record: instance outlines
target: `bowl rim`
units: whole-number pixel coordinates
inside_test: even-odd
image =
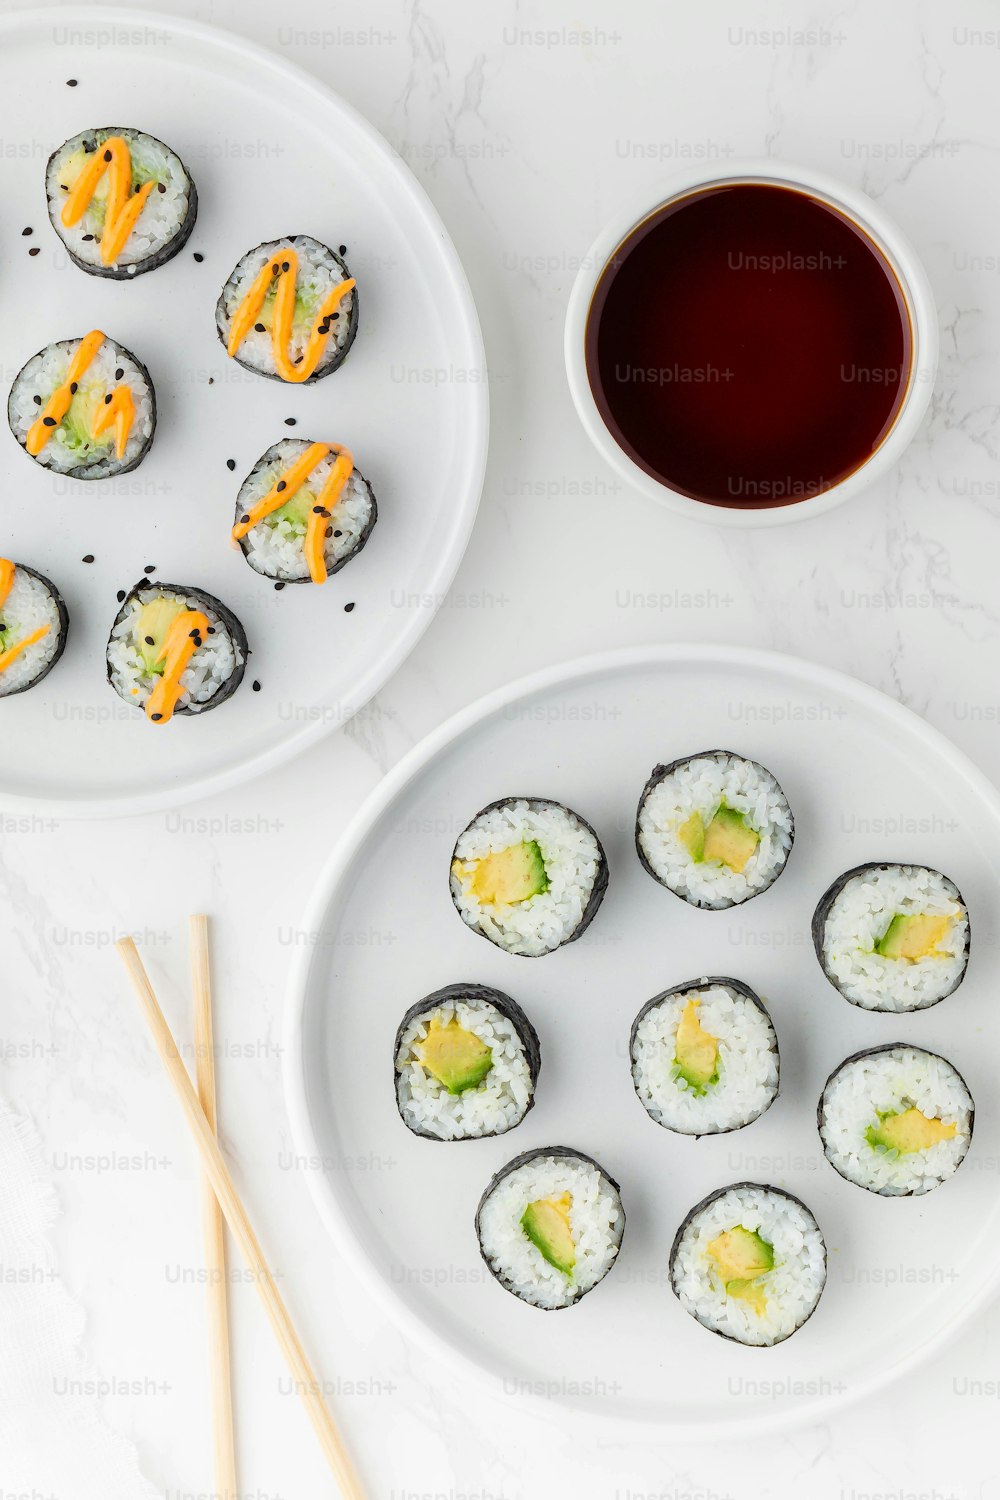
[[[734,158],[672,174],[655,190],[635,195],[601,230],[582,259],[569,296],[564,329],[564,357],[570,393],[580,421],[598,452],[628,484],[676,515],[711,525],[748,528],[788,524],[824,514],[861,493],[896,464],[918,430],[930,402],[938,361],[938,312],[927,274],[910,241],[882,207],[861,190],[813,168],[766,158]],[[906,393],[890,429],[874,452],[853,472],[825,491],[786,505],[760,509],[706,503],[679,492],[648,473],[621,448],[604,421],[591,390],[585,354],[587,324],[595,290],[609,260],[631,233],[667,204],[701,189],[738,182],[762,183],[797,189],[827,202],[850,219],[877,244],[897,277],[910,316],[912,347],[910,372]]]

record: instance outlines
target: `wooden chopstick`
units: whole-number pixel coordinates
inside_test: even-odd
[[[115,944],[133,986],[163,1064],[200,1153],[204,1167],[233,1236],[254,1279],[273,1330],[327,1460],[345,1500],[364,1500],[364,1493],[345,1446],[321,1394],[322,1387],[314,1373],[285,1306],[213,1132],[199,1102],[167,1022],[161,1010],[133,940],[128,936]]]
[[[223,1214],[207,1173],[202,1180],[202,1205],[206,1268],[208,1277],[209,1348],[215,1487],[222,1500],[238,1500],[231,1374],[227,1264]],[[194,999],[194,1027],[197,1091],[200,1104],[214,1136],[218,1136],[208,921],[205,915],[192,915],[189,921],[192,979]]]

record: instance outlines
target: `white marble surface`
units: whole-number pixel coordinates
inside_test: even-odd
[[[988,4],[675,4],[464,4],[460,1],[176,0],[168,9],[240,31],[316,73],[364,112],[413,166],[464,256],[483,322],[492,380],[493,444],[480,520],[452,594],[407,666],[347,729],[268,781],[170,815],[99,825],[0,820],[0,1089],[37,1119],[66,1211],[56,1234],[61,1274],[89,1311],[89,1348],[106,1378],[143,1383],[143,1394],[107,1397],[106,1414],[137,1442],[147,1474],[172,1500],[210,1490],[203,1289],[177,1279],[198,1264],[197,1171],[177,1115],[109,949],[119,932],[138,930],[178,1031],[189,1031],[184,915],[201,906],[216,917],[221,1106],[226,1147],[289,1299],[307,1331],[375,1498],[715,1500],[794,1495],[989,1500],[1000,1498],[1000,1456],[992,1439],[1000,1380],[1000,1315],[995,1308],[933,1362],[866,1406],[760,1444],[681,1449],[608,1423],[583,1429],[559,1411],[525,1412],[418,1353],[345,1279],[288,1153],[280,1079],[279,1017],[290,930],[343,820],[391,763],[454,708],[521,671],[601,647],[664,640],[739,642],[794,652],[845,669],[912,705],[992,773],[997,769],[1000,483],[995,425],[1000,385],[1000,216],[994,184],[1000,145],[1000,11]],[[680,159],[765,154],[808,162],[867,189],[895,215],[924,258],[940,306],[943,360],[930,418],[895,475],[852,506],[814,522],[757,535],[682,524],[629,494],[595,458],[574,418],[562,373],[561,321],[577,258],[621,200],[656,186]],[[249,1287],[233,1295],[241,1469],[246,1493],[274,1500],[332,1493],[330,1484]]]

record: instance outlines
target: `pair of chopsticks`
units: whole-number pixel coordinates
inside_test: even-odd
[[[216,1480],[222,1500],[237,1500],[225,1263],[223,1215],[258,1289],[273,1330],[325,1456],[345,1500],[364,1500],[362,1489],[342,1439],[321,1394],[322,1387],[309,1362],[220,1149],[217,1130],[207,917],[191,917],[192,964],[196,1019],[196,1092],[131,936],[115,944],[138,999],[164,1067],[200,1153],[206,1178],[204,1213],[209,1282],[211,1288],[210,1325]]]

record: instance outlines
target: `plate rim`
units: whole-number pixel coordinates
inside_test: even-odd
[[[489,450],[490,418],[488,363],[480,319],[467,274],[447,225],[424,187],[392,145],[366,117],[335,90],[301,66],[227,28],[142,8],[76,4],[15,9],[0,16],[0,39],[10,41],[17,32],[42,30],[52,25],[160,29],[265,68],[331,107],[380,154],[397,190],[406,193],[436,243],[453,290],[471,368],[482,369],[483,380],[469,383],[471,419],[463,424],[471,437],[461,482],[454,488],[462,503],[454,505],[448,543],[438,554],[435,571],[424,590],[432,605],[416,613],[392,650],[363,672],[349,704],[336,716],[319,715],[280,744],[225,769],[152,791],[116,797],[77,797],[41,796],[10,791],[0,784],[0,810],[13,814],[31,813],[59,820],[114,818],[162,811],[195,802],[235,788],[295,759],[311,746],[344,727],[388,683],[415,649],[435,618],[466,554],[483,494]]]
[[[432,761],[468,732],[517,700],[547,689],[568,687],[591,676],[652,665],[720,665],[781,673],[816,687],[835,690],[919,740],[944,759],[975,795],[987,802],[1000,822],[1000,792],[967,754],[913,709],[848,673],[805,658],[762,648],[709,644],[663,643],[590,653],[526,674],[486,693],[447,718],[407,752],[368,794],[340,835],[317,876],[302,918],[306,930],[319,930],[338,886],[378,819]],[[969,1297],[947,1325],[921,1341],[906,1356],[892,1360],[875,1375],[852,1381],[847,1391],[822,1393],[794,1410],[703,1420],[672,1420],[634,1410],[599,1417],[603,1426],[628,1432],[649,1428],[681,1444],[779,1433],[814,1423],[883,1389],[925,1363],[995,1298],[1000,1284],[1000,1260],[988,1280]],[[309,1173],[307,1187],[325,1229],[345,1263],[377,1301],[392,1324],[422,1350],[474,1379],[497,1400],[538,1414],[551,1409],[552,1399],[530,1392],[498,1396],[493,1377],[500,1367],[483,1364],[431,1326],[367,1259],[325,1172]],[[303,1036],[305,1002],[319,947],[296,951],[287,976],[282,1016],[282,1078],[286,1109],[295,1152],[310,1159],[323,1159],[306,1100]],[[569,1395],[555,1398],[562,1416],[593,1421],[594,1411]]]

